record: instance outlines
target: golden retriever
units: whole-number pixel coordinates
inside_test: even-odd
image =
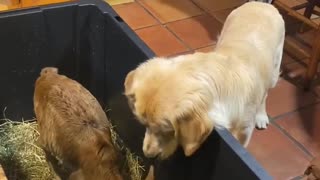
[[[90,92],[77,82],[65,76],[57,74],[59,69],[48,67],[42,69],[40,77],[36,80],[34,96],[34,109],[38,124],[38,128],[40,135],[39,140],[40,146],[44,149],[48,163],[57,176],[62,179],[91,180],[118,180],[122,179],[118,168],[118,154],[112,142],[109,123],[105,113],[96,99]],[[58,160],[62,160],[62,169],[61,167]],[[64,169],[71,170],[66,172]]]
[[[276,8],[269,4],[260,2],[247,2],[230,13],[225,23],[215,48],[211,53],[197,53],[169,58],[156,57],[145,62],[127,74],[125,82],[125,94],[132,110],[137,118],[146,128],[143,146],[143,150],[146,157],[154,157],[158,156],[163,159],[173,154],[178,146],[182,146],[186,156],[192,155],[203,143],[214,128],[227,128],[233,135],[245,148],[248,144],[255,125],[259,128],[267,128],[269,121],[266,111],[266,101],[268,90],[274,87],[278,81],[285,34],[284,20]]]

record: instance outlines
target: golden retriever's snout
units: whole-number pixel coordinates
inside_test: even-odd
[[[148,132],[148,129],[145,134],[143,145],[143,149],[144,155],[148,158],[154,158],[158,156],[158,155],[162,153],[162,151],[160,147],[159,148],[159,143],[155,136]]]
[[[155,158],[162,152],[159,152],[159,150],[155,148],[153,148],[150,146],[145,146],[144,144],[143,149],[144,155],[148,158]]]

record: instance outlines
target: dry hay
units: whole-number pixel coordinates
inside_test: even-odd
[[[111,130],[111,136],[114,144],[119,151],[123,153],[122,154],[125,158],[125,160],[123,162],[123,170],[127,172],[123,172],[123,174],[128,174],[129,178],[132,180],[141,180],[143,175],[144,170],[143,166],[140,165],[140,161],[141,161],[140,157],[135,155],[136,154],[131,153],[131,151],[123,145],[123,143],[121,139],[118,135],[114,129],[114,127],[113,127],[109,130]]]
[[[53,179],[52,174],[49,169],[45,159],[44,153],[40,147],[36,145],[39,134],[36,129],[37,129],[37,125],[35,121],[28,121],[16,122],[6,119],[2,120],[4,123],[0,125],[0,161],[9,180],[23,179],[30,180],[34,180]]]
[[[16,180],[20,179],[31,180],[45,180],[54,179],[52,174],[45,159],[44,151],[37,145],[37,140],[39,136],[37,129],[37,124],[35,120],[17,122],[6,119],[2,119],[0,122],[0,162],[9,180]],[[122,164],[121,171],[132,180],[141,180],[144,169],[140,164],[140,160],[139,157],[131,153],[129,149],[123,146],[116,132],[111,128],[113,142],[118,149],[122,152],[124,160]]]

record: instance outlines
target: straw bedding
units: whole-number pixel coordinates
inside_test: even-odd
[[[9,180],[19,180],[23,179],[28,180],[45,180],[54,179],[53,172],[52,174],[45,159],[44,152],[37,144],[37,140],[39,136],[37,129],[37,124],[35,120],[17,122],[6,119],[2,119],[0,122],[0,163],[4,170],[6,175]],[[140,164],[140,158],[130,152],[130,150],[123,146],[121,140],[115,131],[111,127],[112,139],[117,149],[121,152],[123,161],[122,160],[121,172],[123,172],[123,176],[132,180],[141,180],[144,169]]]

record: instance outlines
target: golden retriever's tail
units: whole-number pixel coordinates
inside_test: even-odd
[[[41,76],[47,74],[58,74],[58,68],[52,67],[46,67],[42,69],[40,73]]]

